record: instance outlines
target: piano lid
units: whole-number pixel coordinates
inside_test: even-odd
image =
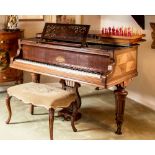
[[[80,46],[86,45],[86,41],[88,33],[90,26],[90,25],[73,24],[69,24],[55,23],[45,23],[45,25],[42,34],[41,39],[47,41],[55,41],[77,43],[82,45]]]

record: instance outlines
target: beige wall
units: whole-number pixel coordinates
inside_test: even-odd
[[[43,29],[45,22],[51,22],[52,18],[52,16],[44,16],[44,21],[19,21],[19,28],[24,29],[24,36],[27,38],[33,37],[37,34],[35,33],[41,33]]]
[[[99,15],[83,15],[82,18],[82,24],[86,24],[91,25],[90,30],[90,32],[94,33],[92,32],[96,32],[100,31],[101,23],[101,16]]]
[[[155,69],[154,71],[155,65],[155,49],[151,49],[151,45],[152,41],[151,34],[152,30],[150,26],[150,22],[155,22],[155,16],[145,16],[145,26],[146,26],[145,30],[146,38],[146,42],[142,43],[140,47],[139,48],[138,65],[138,69],[139,73],[138,77],[134,79],[130,86],[128,87],[129,93],[129,97],[137,101],[155,109]]]
[[[155,64],[155,49],[151,49],[151,45],[152,41],[151,34],[152,30],[150,27],[149,23],[151,22],[155,22],[155,16],[145,16],[145,25],[146,27],[144,32],[146,35],[146,42],[141,43],[140,47],[139,45],[138,60],[138,73],[139,73],[138,77],[134,78],[134,79],[127,88],[128,92],[129,92],[128,97],[152,108],[155,109],[155,70],[154,72]],[[101,19],[101,27],[104,26],[123,26],[132,26],[138,29],[140,29],[140,28],[136,23],[131,16],[102,16]]]
[[[51,16],[53,15],[45,15],[44,17],[44,21],[20,21],[19,23],[19,27],[22,29],[24,29],[24,33],[26,38],[34,37],[36,33],[41,33],[43,29],[45,22],[56,22],[56,17],[55,15]],[[77,15],[75,20],[76,22],[76,24],[80,24],[81,22],[81,16]]]
[[[127,27],[134,27],[136,29],[142,29],[137,24],[133,18],[129,15],[112,15],[114,16],[110,15],[103,15],[105,16],[101,16],[101,27],[110,27],[108,26],[113,27],[113,26],[118,27],[122,27],[120,26]]]
[[[6,25],[7,20],[7,16],[3,15],[0,15],[0,29],[4,29]]]
[[[38,33],[41,33],[44,26],[44,23],[46,22],[42,21],[44,22],[40,21],[30,21],[32,22],[26,21],[27,22],[22,21],[20,22],[19,23],[19,27],[22,29],[24,29],[24,35],[26,38],[30,38],[35,36],[37,32]]]

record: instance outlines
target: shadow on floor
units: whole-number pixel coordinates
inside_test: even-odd
[[[82,118],[80,121],[81,122],[87,123],[91,123],[95,125],[97,127],[102,128],[107,131],[114,132],[116,129],[115,117],[115,113],[114,109],[105,109],[90,107],[86,107],[88,108],[81,108]],[[127,130],[127,131],[132,133],[133,132],[139,134],[145,134],[149,132],[153,134],[153,135],[155,139],[155,119],[154,110],[151,118],[150,116],[150,120],[144,118],[142,113],[136,109],[135,108],[137,115],[135,116],[133,115],[128,112],[127,115],[125,112],[124,119],[123,129]],[[152,110],[149,112],[152,113]],[[115,124],[115,128],[114,126]],[[139,117],[136,117],[137,116]]]

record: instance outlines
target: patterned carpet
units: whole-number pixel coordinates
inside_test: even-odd
[[[94,87],[82,86],[80,89],[80,94],[82,98],[82,105],[81,109],[82,117],[75,125],[78,130],[79,131],[75,133],[73,132],[69,121],[64,121],[56,116],[55,115],[54,130],[54,139],[59,140],[95,140],[102,140],[132,139],[155,139],[155,111],[152,110],[129,99],[127,99],[126,104],[124,121],[123,128],[123,135],[117,135],[114,133],[116,129],[115,118],[115,111],[114,96],[112,91],[108,90],[94,90]],[[29,111],[29,105],[24,104],[20,101],[14,98],[11,101],[12,108],[13,114],[11,124],[7,125],[4,123],[7,118],[7,112],[5,104],[5,99],[6,93],[1,93],[0,96],[0,139],[2,140],[6,139],[13,140],[47,140],[49,139],[48,120],[48,114],[46,109],[35,107],[35,115],[31,115]]]

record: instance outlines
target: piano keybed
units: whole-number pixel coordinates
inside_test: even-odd
[[[22,70],[29,72],[36,73],[42,75],[49,76],[57,78],[71,81],[76,82],[98,86],[105,87],[105,85],[103,85],[104,81],[106,78],[106,76],[99,74],[87,72],[76,70],[74,70],[57,66],[51,65],[35,62],[30,61],[21,59],[15,59],[10,65],[10,67],[17,69]]]

